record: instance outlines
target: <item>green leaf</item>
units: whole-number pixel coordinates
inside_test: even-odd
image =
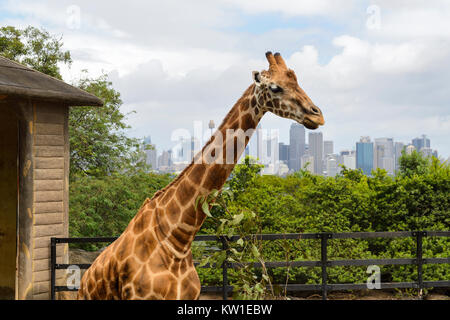
[[[257,247],[253,244],[252,245],[252,249],[251,249],[253,254],[255,258],[259,258],[260,257],[260,253]]]
[[[209,205],[206,201],[202,203],[202,209],[205,214],[209,217],[213,217],[212,216],[209,210]]]
[[[233,219],[231,223],[232,225],[236,225],[240,223],[244,217],[244,213],[239,213],[241,214],[235,215],[234,214]]]

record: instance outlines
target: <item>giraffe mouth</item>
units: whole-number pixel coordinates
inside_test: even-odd
[[[303,124],[306,128],[313,130],[318,128],[319,126],[320,125],[306,118],[305,119],[304,117],[302,125]]]

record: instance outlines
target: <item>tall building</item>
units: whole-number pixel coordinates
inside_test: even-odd
[[[309,135],[308,139],[309,149],[309,155],[313,157],[314,157],[314,173],[319,174],[323,174],[323,137],[322,132],[310,132]]]
[[[432,149],[427,147],[423,147],[420,152],[421,152],[423,156],[427,157],[431,157],[433,155],[433,151]]]
[[[323,140],[324,149],[324,153],[323,154],[325,159],[328,155],[334,154],[334,152],[333,141],[329,140],[325,140],[324,142]]]
[[[366,175],[370,175],[373,168],[374,168],[373,164],[374,158],[374,148],[373,144],[370,140],[370,137],[361,137],[360,142],[356,142],[356,167],[362,170]]]
[[[393,175],[395,170],[394,153],[394,144],[392,138],[375,138],[374,159],[374,168],[385,169],[389,174]]]
[[[297,123],[293,123],[290,128],[290,134],[289,155],[288,166],[290,170],[296,171],[300,170],[301,166],[301,158],[305,152],[305,129],[303,125]]]
[[[344,150],[340,152],[341,162],[347,169],[356,169],[356,151],[352,150]]]
[[[148,137],[144,137],[144,142],[143,146],[145,155],[145,160],[146,164],[150,166],[152,170],[156,170],[158,168],[157,157],[157,150],[155,145],[151,143],[151,138],[149,135]]]
[[[416,151],[416,149],[414,145],[410,144],[411,145],[407,145],[405,148],[405,150],[406,154],[410,155],[414,152],[412,151]]]
[[[344,166],[348,169],[356,169],[356,159],[355,155],[344,155],[343,158],[342,162]]]
[[[412,139],[412,144],[415,148],[417,151],[421,151],[422,148],[430,148],[430,139],[427,138],[426,135],[423,135],[419,138]]]
[[[280,142],[279,145],[279,160],[285,162],[287,165],[289,158],[289,145],[283,144],[285,143]]]
[[[266,166],[263,170],[263,174],[275,174],[278,172],[279,160],[279,149],[278,136],[278,132],[271,130],[271,134],[267,138],[265,142],[266,147],[266,151],[265,158],[263,164]]]
[[[301,157],[301,168],[306,170],[312,173],[314,173],[314,157],[307,154],[306,154]]]
[[[337,165],[339,164],[338,159],[338,155],[332,154],[328,154],[326,157],[326,168],[327,176],[332,177],[336,176],[336,175],[340,170],[339,166]]]
[[[162,168],[166,168],[170,167],[172,163],[171,158],[171,151],[163,151],[161,155],[158,158],[158,169]]]

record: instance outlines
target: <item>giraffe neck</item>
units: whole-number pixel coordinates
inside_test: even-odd
[[[201,152],[197,153],[192,162],[170,185],[154,196],[158,203],[156,208],[161,208],[161,215],[157,214],[157,227],[164,238],[168,248],[172,253],[181,258],[190,252],[190,247],[195,235],[203,223],[206,217],[200,208],[196,208],[195,204],[197,197],[207,195],[213,190],[220,190],[226,181],[243,152],[264,113],[258,101],[255,86],[251,85],[234,105],[210,140],[206,143]]]

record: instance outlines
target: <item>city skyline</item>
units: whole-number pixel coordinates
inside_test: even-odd
[[[404,149],[408,154],[413,150],[417,150],[428,156],[432,155],[437,156],[439,151],[432,149],[431,139],[422,134],[407,141],[397,141],[390,137],[378,137],[360,136],[359,141],[355,139],[354,146],[350,149],[335,149],[333,140],[324,138],[322,131],[308,131],[308,140],[306,144],[306,131],[303,125],[292,123],[289,129],[290,138],[288,144],[279,140],[279,131],[263,129],[259,124],[241,158],[246,155],[251,155],[264,165],[263,174],[273,174],[284,175],[290,172],[295,172],[307,165],[307,170],[317,174],[332,176],[336,175],[341,169],[340,165],[344,165],[350,169],[361,168],[365,174],[369,175],[372,170],[378,168],[385,169],[389,175],[394,175],[398,168],[398,159]],[[200,139],[193,137],[181,137],[175,147],[169,150],[159,149],[153,144],[154,148],[146,151],[148,164],[156,164],[157,170],[162,165],[164,171],[178,172],[191,162],[194,155],[194,150],[199,150],[203,145],[203,141],[197,141],[203,139],[207,140],[209,136],[205,135]],[[151,144],[151,137],[147,136],[142,140],[147,144]]]

